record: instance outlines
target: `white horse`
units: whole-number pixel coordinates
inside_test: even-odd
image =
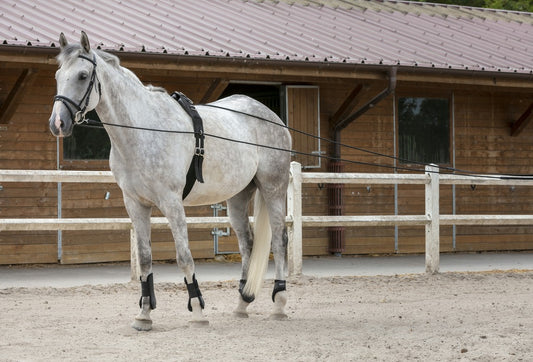
[[[291,136],[280,119],[264,105],[246,96],[236,95],[212,103],[219,107],[197,106],[205,132],[205,152],[203,156],[203,183],[195,182],[189,194],[183,199],[186,177],[196,146],[191,118],[173,98],[153,87],[145,87],[133,73],[120,65],[117,57],[105,52],[91,49],[87,35],[83,31],[80,44],[68,44],[64,34],[60,35],[59,69],[56,74],[57,93],[49,123],[52,134],[59,137],[71,136],[73,125],[82,121],[86,112],[95,109],[103,123],[111,141],[110,167],[119,186],[122,190],[126,209],[132,221],[137,243],[138,260],[141,273],[141,289],[140,312],[131,326],[139,330],[150,330],[152,326],[150,311],[156,307],[153,282],[150,219],[152,208],[156,207],[167,217],[175,242],[178,266],[183,271],[189,295],[188,307],[192,314],[191,322],[204,324],[208,322],[203,313],[204,302],[195,277],[195,266],[189,247],[184,206],[213,204],[226,200],[231,224],[238,237],[242,263],[239,301],[234,315],[247,317],[247,307],[253,300],[261,287],[271,248],[275,262],[275,283],[272,298],[274,302],[272,318],[285,318],[286,291],[284,278],[287,237],[284,223],[286,191],[289,179],[290,153],[276,149],[291,149]],[[249,227],[248,206],[255,191],[254,230]],[[156,132],[147,129],[169,130],[174,132]],[[232,142],[227,139],[246,142]]]

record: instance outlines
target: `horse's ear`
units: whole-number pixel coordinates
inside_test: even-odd
[[[83,31],[81,31],[81,36],[80,43],[85,52],[89,53],[90,51],[90,45],[87,34]]]
[[[59,37],[59,41],[60,47],[62,49],[68,45],[68,42],[63,32],[62,31]]]

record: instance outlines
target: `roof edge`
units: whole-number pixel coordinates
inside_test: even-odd
[[[290,61],[275,59],[267,59],[168,54],[146,52],[144,53],[121,51],[106,51],[119,57],[122,65],[129,68],[150,70],[154,70],[154,62],[159,65],[158,70],[189,72],[202,72],[207,78],[216,74],[237,74],[242,73],[243,65],[247,67],[246,74],[263,75],[286,77],[308,77],[314,80],[326,78],[353,79],[386,79],[388,71],[391,67],[398,67],[398,81],[433,82],[451,84],[471,84],[493,86],[506,86],[522,88],[532,88],[530,84],[524,83],[524,78],[533,82],[533,70],[527,72],[506,72],[490,70],[478,70],[454,68],[447,69],[396,64],[374,64],[319,62],[313,62],[297,60]],[[13,68],[20,64],[29,67],[57,67],[56,57],[60,49],[53,47],[18,46],[10,46],[0,45],[0,62],[11,63]],[[16,55],[15,60],[9,60],[9,55]],[[150,58],[150,62],[145,61]]]

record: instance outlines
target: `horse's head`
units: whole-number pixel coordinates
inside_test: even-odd
[[[74,124],[82,122],[86,113],[94,109],[98,104],[100,97],[100,87],[96,73],[96,58],[95,53],[91,51],[89,41],[87,35],[82,30],[80,44],[68,44],[66,37],[61,33],[59,41],[61,50],[57,58],[60,66],[55,76],[57,84],[57,94],[54,98],[54,104],[51,116],[49,120],[49,126],[52,134],[58,137],[62,137],[71,136]]]

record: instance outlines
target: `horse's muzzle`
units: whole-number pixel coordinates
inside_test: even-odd
[[[49,127],[52,134],[57,137],[69,137],[72,133],[73,127],[73,123],[70,114],[65,108],[64,106],[55,107],[49,120]]]

